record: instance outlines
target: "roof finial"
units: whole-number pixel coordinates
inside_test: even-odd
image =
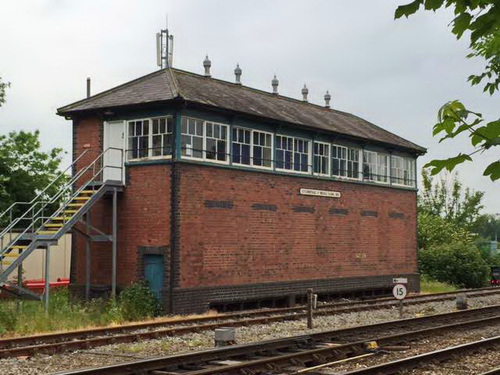
[[[208,55],[207,53],[205,60],[203,61],[203,65],[205,69],[205,77],[211,77],[210,70],[211,66],[211,62],[208,57]]]
[[[238,62],[237,66],[234,71],[236,81],[235,82],[236,84],[241,85],[241,77],[242,71]]]
[[[278,93],[278,88],[279,82],[275,74],[274,77],[272,81],[273,93],[277,95]]]
[[[327,90],[324,96],[325,104],[325,108],[330,108],[330,104],[331,96],[328,90]]]
[[[309,91],[306,85],[307,84],[304,84],[304,88],[303,86],[301,93],[302,91],[303,99],[301,99],[305,102],[308,102],[307,96]]]

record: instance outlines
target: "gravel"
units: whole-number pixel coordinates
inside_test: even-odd
[[[2,375],[37,375],[92,366],[99,366],[144,358],[214,348],[213,332],[207,332],[187,334],[183,336],[170,337],[127,344],[118,344],[105,346],[92,349],[54,355],[38,355],[25,359],[8,358],[0,360],[0,367]],[[236,328],[236,337],[238,344],[323,331],[377,323],[385,321],[399,319],[398,308],[370,311],[368,306],[367,311],[315,317],[314,322],[315,327],[312,331],[307,329],[305,320],[281,322],[264,325],[258,325]],[[455,310],[455,301],[441,301],[405,307],[404,318],[449,312]],[[468,301],[471,308],[500,304],[500,294],[488,296],[470,297]]]
[[[409,350],[394,352],[387,354],[379,354],[372,357],[334,366],[323,370],[324,373],[336,374],[348,371],[372,366],[383,363],[432,351],[462,344],[469,342],[500,335],[500,324],[485,327],[470,329],[465,329],[457,331],[450,331],[433,334],[432,338],[426,338],[411,342]],[[416,369],[409,372],[405,370],[404,374],[424,374],[420,369]],[[478,365],[476,360],[469,363],[471,370]],[[431,367],[438,369],[442,366],[439,364]],[[471,372],[465,372],[465,374],[471,374]],[[445,363],[450,363],[453,361],[448,361]],[[459,368],[457,366],[452,367]]]

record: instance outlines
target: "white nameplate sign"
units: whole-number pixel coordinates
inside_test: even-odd
[[[341,196],[341,192],[311,189],[301,188],[300,190],[300,194],[303,195],[316,196],[332,198],[340,198]]]
[[[408,283],[408,279],[406,278],[393,278],[393,283],[396,284],[406,284]]]

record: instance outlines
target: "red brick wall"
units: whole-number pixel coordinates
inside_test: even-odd
[[[383,187],[241,171],[210,167],[182,164],[180,195],[181,202],[180,227],[181,244],[180,253],[180,287],[215,286],[236,284],[285,281],[388,274],[412,273],[417,271],[416,254],[416,192]],[[340,191],[343,196],[339,199],[299,196],[299,188],[307,188]],[[275,205],[276,211],[252,209],[255,203]],[[346,216],[331,215],[330,208],[343,208],[349,210]],[[376,211],[378,216],[363,216],[361,211]],[[390,218],[389,213],[404,213],[404,218]],[[298,207],[314,208],[314,212],[295,212],[302,210]]]
[[[118,285],[128,284],[134,281],[137,276],[138,246],[153,247],[170,247],[170,218],[171,196],[170,185],[171,165],[158,164],[158,165],[127,167],[127,185],[122,197],[119,201],[119,224],[118,231],[119,235],[118,248]],[[168,258],[169,253],[164,256]]]
[[[117,281],[118,285],[127,285],[137,278],[137,250],[139,246],[170,246],[170,166],[161,164],[127,168],[127,185],[123,193],[119,193],[118,202],[118,224]],[[88,118],[76,121],[74,125],[74,152],[75,158],[83,152],[85,144],[91,144],[90,150],[77,164],[78,171],[89,163],[102,152],[102,121],[96,118]],[[93,242],[91,246],[91,283],[95,285],[107,285],[111,284],[112,256],[112,246],[110,242]],[[112,197],[104,197],[93,206],[90,212],[92,225],[107,234],[111,234],[112,226]],[[73,236],[73,284],[84,284],[86,279],[85,238],[74,231]],[[85,226],[77,224],[78,229],[85,231]]]

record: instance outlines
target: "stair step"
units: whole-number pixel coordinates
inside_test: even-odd
[[[29,246],[21,245],[15,245],[10,248],[13,250],[23,250],[27,248]]]
[[[52,217],[51,220],[54,221],[66,221],[70,219],[71,219],[72,216],[70,215],[66,216],[62,216]]]
[[[90,200],[91,198],[92,197],[84,196],[78,196],[72,199],[75,200]]]
[[[63,227],[63,224],[61,223],[47,223],[49,224],[44,224],[44,227],[50,228],[48,227],[55,228],[59,228]]]
[[[70,203],[66,206],[71,207],[81,207],[85,204],[81,203]]]
[[[83,190],[79,193],[82,194],[94,194],[95,191],[93,190]]]
[[[16,258],[20,255],[16,254],[9,254],[11,253],[2,255],[2,257],[7,258],[5,257],[12,258]]]
[[[42,235],[50,235],[55,234],[58,232],[56,231],[48,231],[40,230],[42,231],[38,231],[37,234]]]
[[[64,213],[66,213],[73,214],[77,212],[77,210],[65,210]]]

